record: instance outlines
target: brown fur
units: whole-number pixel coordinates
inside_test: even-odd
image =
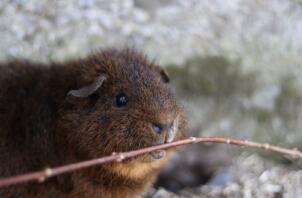
[[[43,64],[24,61],[12,61],[0,64],[0,177],[5,177],[37,170],[49,166],[56,166],[93,158],[109,155],[113,152],[122,152],[163,143],[167,135],[155,133],[152,129],[152,123],[168,123],[178,118],[179,122],[175,139],[181,139],[186,125],[182,110],[171,93],[167,84],[168,78],[165,73],[156,65],[148,61],[145,56],[133,50],[127,49],[121,50],[109,49],[97,53],[84,59],[62,63]],[[149,154],[127,160],[121,163],[112,163],[67,174],[52,178],[42,184],[30,183],[13,186],[0,189],[0,197],[116,197],[133,197],[142,193],[153,183],[160,169],[165,163],[172,150],[170,150],[163,159],[153,160]],[[106,76],[106,80],[95,92],[84,98],[79,98],[68,94],[70,90],[77,90],[92,83],[100,75]],[[127,106],[120,108],[113,105],[114,97],[121,91],[127,94],[129,98]]]

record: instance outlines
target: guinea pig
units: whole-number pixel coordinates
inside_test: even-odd
[[[42,64],[23,60],[14,60],[0,63],[0,178],[16,175],[80,161],[110,155],[114,152],[124,152],[169,142],[184,138],[187,124],[182,106],[176,100],[170,89],[168,75],[157,64],[148,60],[146,56],[133,49],[104,49],[85,58],[61,63]],[[154,182],[161,168],[167,161],[174,149],[168,149],[154,152],[122,161],[97,166],[54,177],[42,183],[33,182],[0,188],[0,197],[107,197],[135,197],[145,192]]]

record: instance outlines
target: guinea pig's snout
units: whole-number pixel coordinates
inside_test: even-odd
[[[155,134],[156,139],[155,144],[155,145],[159,144],[168,143],[173,141],[176,135],[178,124],[178,122],[176,118],[175,120],[171,122],[161,123],[152,123],[152,129]],[[150,155],[153,160],[157,160],[162,159],[165,155],[165,151],[163,150],[158,150],[160,151],[155,151],[150,153]]]

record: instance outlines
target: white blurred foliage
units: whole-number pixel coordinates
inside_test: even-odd
[[[301,74],[302,69],[300,55],[302,51],[302,5],[299,1],[271,0],[208,0],[204,1],[194,0],[166,0],[162,1],[126,0],[82,0],[78,1],[66,0],[47,0],[43,1],[37,0],[1,0],[0,5],[0,32],[1,40],[0,47],[1,51],[0,59],[12,56],[17,57],[24,57],[45,60],[53,59],[60,60],[89,53],[93,49],[106,46],[121,46],[128,45],[142,48],[154,57],[159,58],[163,63],[172,62],[180,63],[195,54],[202,55],[215,54],[222,55],[235,59],[239,58],[243,60],[243,65],[246,70],[259,70],[266,81],[272,82],[285,73],[291,73],[297,75]]]

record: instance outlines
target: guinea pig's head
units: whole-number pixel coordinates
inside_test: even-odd
[[[165,71],[152,62],[149,62],[145,56],[133,50],[110,50],[97,53],[87,59],[82,61],[78,69],[78,75],[86,81],[69,90],[60,113],[61,118],[60,123],[63,130],[66,130],[68,144],[72,145],[72,149],[80,155],[86,158],[101,157],[99,156],[109,155],[113,152],[123,152],[174,141],[183,137],[185,132],[186,124],[182,108],[177,102],[169,86],[169,78]],[[166,151],[157,151],[139,158],[141,160],[147,162],[163,158]]]

